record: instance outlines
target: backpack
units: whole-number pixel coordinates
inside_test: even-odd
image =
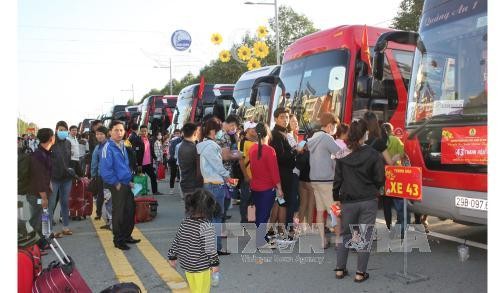
[[[28,193],[29,191],[30,180],[31,152],[19,152],[18,155],[18,194],[20,195],[24,195]]]
[[[170,142],[169,149],[169,158],[168,162],[172,164],[176,163],[175,156],[175,150],[177,145],[182,142],[183,138],[178,138]]]

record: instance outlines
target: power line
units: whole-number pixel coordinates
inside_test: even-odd
[[[119,29],[115,29],[95,28],[73,27],[61,27],[49,26],[27,25],[20,25],[17,27],[22,28],[40,29],[55,30],[68,30],[89,31],[95,31],[93,32],[100,31],[118,32],[137,33],[151,33],[168,34],[168,32],[151,30],[141,30]]]

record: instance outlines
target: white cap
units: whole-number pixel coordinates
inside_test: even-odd
[[[250,121],[248,121],[244,123],[244,131],[247,131],[247,129],[254,128],[257,126],[257,123]]]

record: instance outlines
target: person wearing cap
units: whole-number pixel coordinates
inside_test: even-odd
[[[252,121],[248,121],[243,124],[245,134],[244,138],[240,142],[239,149],[241,153],[242,151],[242,156],[239,161],[241,170],[245,179],[241,181],[240,186],[241,195],[240,196],[240,209],[241,223],[248,223],[247,212],[250,196],[250,181],[252,176],[250,168],[249,153],[250,148],[257,142],[258,138],[255,128],[258,124]]]

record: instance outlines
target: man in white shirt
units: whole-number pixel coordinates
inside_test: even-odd
[[[77,130],[77,126],[73,125],[70,128],[70,133],[68,137],[67,138],[71,143],[71,159],[70,164],[71,168],[73,168],[78,176],[83,176],[81,169],[80,159],[81,155],[80,154],[80,145],[77,136],[78,131]]]

